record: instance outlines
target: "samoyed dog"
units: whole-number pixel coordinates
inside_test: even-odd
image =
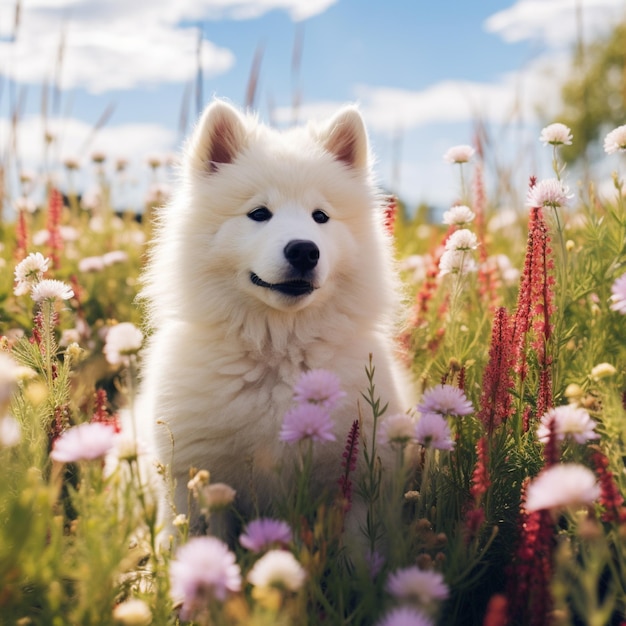
[[[209,470],[212,482],[225,482],[237,491],[235,504],[250,512],[253,506],[268,513],[282,481],[290,481],[289,445],[278,440],[283,417],[293,404],[292,386],[304,371],[322,368],[338,375],[346,396],[333,414],[337,441],[317,444],[314,475],[320,486],[336,489],[345,437],[359,413],[357,403],[368,382],[364,372],[371,354],[374,362],[376,390],[390,413],[408,410],[405,375],[396,360],[393,337],[400,307],[390,239],[382,224],[383,199],[373,184],[366,128],[356,107],[345,107],[326,123],[278,131],[222,101],[213,101],[204,112],[184,151],[180,183],[172,201],[157,215],[154,242],[145,274],[143,294],[148,304],[148,322],[153,331],[144,355],[140,433],[151,432],[159,461],[168,467],[175,483],[173,502],[178,512],[187,513],[189,467]],[[371,411],[365,406],[363,432],[371,433]]]

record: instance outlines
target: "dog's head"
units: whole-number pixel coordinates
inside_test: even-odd
[[[185,274],[184,282],[189,290],[185,300],[228,306],[293,312],[332,301],[341,291],[357,294],[366,290],[379,264],[379,242],[370,241],[380,227],[376,196],[370,177],[368,140],[362,118],[354,107],[343,108],[324,125],[301,127],[281,132],[261,124],[252,115],[244,115],[225,102],[216,101],[206,109],[188,143],[183,168],[183,185],[173,205],[166,210],[160,245],[164,248],[169,238],[173,257],[179,255],[184,267],[175,270]],[[176,231],[176,237],[166,233],[168,227]]]

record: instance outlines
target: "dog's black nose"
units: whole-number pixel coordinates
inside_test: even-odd
[[[305,272],[311,270],[316,266],[319,259],[319,250],[316,244],[308,240],[292,240],[285,246],[284,251],[285,257],[294,268],[301,272]]]

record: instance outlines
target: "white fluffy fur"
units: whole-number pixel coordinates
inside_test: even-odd
[[[283,417],[292,404],[292,386],[302,372],[316,367],[331,370],[339,376],[347,396],[335,414],[337,443],[318,445],[316,477],[333,489],[341,470],[341,450],[352,421],[358,417],[357,401],[367,385],[364,370],[371,352],[376,366],[376,389],[392,413],[407,410],[409,401],[403,397],[405,380],[395,362],[391,338],[399,306],[389,238],[382,227],[381,200],[372,181],[366,133],[358,110],[348,106],[323,126],[309,126],[279,132],[217,100],[206,109],[186,148],[178,190],[172,202],[161,211],[143,292],[149,306],[149,322],[154,330],[145,354],[140,431],[152,432],[158,456],[176,479],[175,503],[179,511],[186,511],[189,466],[210,470],[212,481],[226,482],[238,491],[238,500],[244,507],[255,501],[266,508],[277,488],[276,465],[287,456],[290,447],[277,440]],[[290,298],[250,282],[251,271],[270,283],[280,282],[288,268],[282,250],[291,239],[309,239],[318,245],[321,254],[315,275],[317,289],[306,297]],[[255,222],[246,215],[261,204],[274,214],[268,222]],[[328,223],[317,224],[310,215],[319,208],[330,216]],[[281,477],[288,477],[289,463],[285,463]]]

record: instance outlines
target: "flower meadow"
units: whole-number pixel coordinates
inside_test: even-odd
[[[529,626],[626,624],[626,221],[619,157],[626,149],[626,126],[608,132],[603,148],[615,171],[613,197],[601,198],[593,186],[569,180],[559,150],[577,140],[563,123],[544,127],[538,140],[553,153],[554,177],[540,181],[531,176],[517,212],[493,204],[487,196],[481,151],[466,145],[454,146],[443,155],[450,169],[451,202],[440,223],[430,223],[390,199],[384,226],[394,235],[399,269],[406,285],[407,322],[398,330],[397,349],[413,374],[417,402],[404,414],[389,414],[377,392],[375,354],[363,367],[363,391],[350,432],[336,432],[332,410],[345,399],[338,372],[315,370],[301,375],[278,438],[297,451],[294,490],[276,503],[274,516],[240,520],[242,529],[230,544],[210,533],[237,504],[237,493],[228,485],[212,482],[209,468],[189,468],[189,498],[208,519],[209,535],[190,536],[186,511],[171,511],[175,535],[163,537],[152,472],[167,480],[167,467],[154,467],[140,434],[122,426],[123,416],[133,416],[146,331],[136,293],[151,234],[151,210],[115,212],[109,202],[117,180],[107,174],[105,155],[93,160],[100,179],[99,202],[86,204],[70,184],[42,180],[42,202],[33,200],[34,180],[25,180],[13,202],[17,218],[2,224],[0,291],[0,461],[5,477],[0,483],[0,624],[123,624],[432,626],[458,624]],[[336,440],[345,441],[344,452],[336,461],[337,479],[321,500],[309,494],[315,448]],[[348,530],[347,515],[354,506],[366,511],[362,528]],[[378,452],[384,446],[394,451],[395,466],[381,468]],[[359,416],[371,412],[376,427],[364,433]]]

